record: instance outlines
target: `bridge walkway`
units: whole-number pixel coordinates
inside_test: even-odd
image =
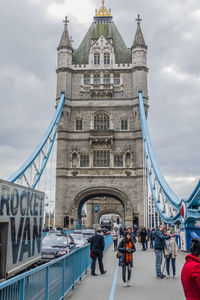
[[[156,278],[155,273],[154,261],[155,259],[153,250],[141,251],[141,245],[138,243],[136,252],[134,255],[134,266],[132,270],[131,287],[123,287],[122,284],[121,267],[118,268],[118,273],[116,265],[117,263],[116,254],[113,250],[113,245],[105,252],[104,259],[104,266],[107,271],[105,275],[100,275],[99,269],[96,270],[98,275],[100,276],[94,277],[88,274],[78,286],[76,286],[75,291],[64,299],[71,300],[127,300],[131,299],[140,300],[181,300],[185,299],[181,284],[180,276],[182,267],[184,263],[186,254],[180,251],[177,260],[177,279],[170,278],[161,280]]]

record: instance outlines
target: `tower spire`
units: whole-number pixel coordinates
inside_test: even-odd
[[[140,16],[140,14],[138,14],[137,18],[135,20],[137,23],[137,28],[133,43],[132,48],[132,49],[135,48],[139,47],[142,48],[147,49],[147,46],[144,39],[140,24],[142,20]]]
[[[68,29],[68,25],[69,21],[67,15],[63,21],[64,25],[64,30],[61,38],[60,43],[58,47],[58,50],[62,49],[60,48],[65,48],[71,50],[73,50],[70,37],[69,36]]]

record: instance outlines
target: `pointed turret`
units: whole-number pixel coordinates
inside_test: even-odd
[[[64,29],[59,45],[57,50],[59,51],[59,50],[64,48],[67,49],[71,50],[72,51],[73,49],[71,44],[71,40],[69,36],[68,29],[68,25],[69,21],[67,17],[67,15],[64,21],[63,20],[64,24]]]
[[[131,49],[136,48],[142,48],[147,49],[147,46],[145,42],[141,28],[140,23],[143,20],[139,17],[141,16],[139,14],[137,20],[136,18],[137,24],[137,28],[133,43],[132,47],[131,48]]]
[[[64,21],[64,29],[59,45],[57,49],[58,53],[58,57],[57,76],[58,83],[57,94],[57,98],[61,97],[60,96],[61,91],[65,91],[65,93],[67,88],[67,93],[70,98],[71,92],[71,75],[72,61],[73,53],[72,42],[72,38],[69,37],[68,28],[68,24],[69,22],[67,16]],[[66,86],[66,82],[67,80],[67,84]]]
[[[147,75],[148,71],[147,64],[147,46],[145,42],[141,28],[140,23],[142,20],[139,14],[136,20],[137,22],[137,28],[133,44],[131,48],[132,52],[133,73],[133,82],[134,82],[133,86],[135,87],[133,92],[135,97],[138,97],[138,91],[143,91],[143,97],[147,99]]]

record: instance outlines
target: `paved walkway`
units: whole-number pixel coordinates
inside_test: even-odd
[[[131,287],[122,287],[121,270],[120,266],[117,273],[116,267],[117,261],[116,256],[116,252],[113,251],[113,245],[105,252],[104,259],[104,265],[107,272],[105,275],[100,275],[96,277],[91,276],[90,274],[85,277],[81,284],[76,287],[74,293],[67,297],[67,299],[72,300],[127,300],[131,299],[138,300],[184,300],[185,298],[182,289],[180,278],[181,269],[184,263],[185,252],[180,252],[177,261],[177,279],[157,279],[155,275],[154,262],[154,254],[153,250],[150,250],[143,252],[138,244],[136,253],[134,255],[134,266],[132,270]],[[115,276],[116,278],[116,284],[113,284]],[[97,267],[97,273],[100,274],[100,273]]]

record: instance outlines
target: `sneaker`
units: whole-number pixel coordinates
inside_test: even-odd
[[[127,287],[127,283],[125,281],[123,284],[123,287]]]
[[[169,278],[170,278],[170,275],[168,273],[166,277]]]
[[[165,276],[159,275],[157,275],[157,279],[161,279],[165,278]]]
[[[176,277],[176,275],[173,275],[174,280]]]
[[[130,287],[131,285],[130,281],[127,281],[127,286]]]

